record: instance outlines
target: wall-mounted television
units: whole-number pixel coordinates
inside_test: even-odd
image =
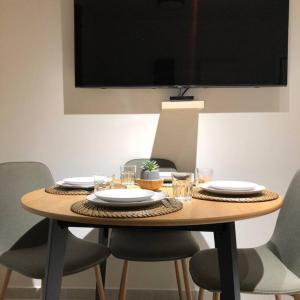
[[[289,0],[96,0],[74,0],[75,38],[75,86],[80,87],[163,87],[240,86],[283,86],[287,84]]]

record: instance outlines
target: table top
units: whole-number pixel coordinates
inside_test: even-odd
[[[196,225],[220,223],[229,222],[251,218],[268,214],[277,210],[282,206],[283,200],[281,197],[272,201],[249,203],[240,203],[208,201],[193,198],[192,201],[184,202],[183,209],[177,212],[155,217],[141,218],[104,218],[84,216],[72,212],[70,208],[73,203],[85,199],[86,195],[57,195],[46,193],[44,189],[40,189],[29,193],[22,197],[21,202],[25,209],[35,214],[58,220],[63,221],[96,225],[125,226],[173,226]]]

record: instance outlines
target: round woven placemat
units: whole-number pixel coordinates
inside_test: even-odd
[[[93,189],[88,190],[78,189],[69,189],[63,188],[57,185],[52,186],[47,188],[45,188],[45,192],[52,194],[61,195],[88,195],[92,193],[93,191]]]
[[[142,218],[158,216],[167,214],[175,212],[180,210],[183,206],[181,202],[174,200],[169,200],[171,204],[170,207],[167,207],[161,203],[156,204],[146,207],[133,209],[131,208],[125,209],[127,208],[118,209],[114,208],[102,207],[96,204],[83,200],[85,201],[79,201],[75,203],[71,206],[71,210],[76,213],[82,215],[94,217],[109,218]]]
[[[276,200],[279,196],[278,194],[269,190],[266,190],[257,194],[249,195],[241,197],[241,195],[237,196],[231,195],[218,195],[207,192],[201,189],[194,189],[193,193],[193,197],[196,198],[204,200],[216,201],[225,202],[247,202],[245,203],[254,202],[260,202]]]

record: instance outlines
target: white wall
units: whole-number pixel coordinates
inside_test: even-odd
[[[70,87],[72,75],[72,46],[68,45],[72,40],[70,23],[72,12],[67,10],[72,8],[71,0],[0,0],[0,162],[9,161],[33,160],[45,162],[51,169],[56,179],[68,176],[82,175],[100,172],[110,175],[118,172],[118,168],[121,163],[131,158],[149,156],[151,152],[158,121],[159,102],[167,97],[172,91],[160,90],[124,91],[76,90]],[[257,181],[281,193],[285,192],[292,175],[300,165],[300,121],[298,116],[300,112],[300,93],[298,89],[300,74],[300,0],[291,0],[291,22],[289,76],[289,88],[266,89],[213,89],[195,90],[194,94],[207,100],[207,110],[199,116],[198,165],[214,167],[216,178],[241,178]],[[132,264],[129,286],[135,288],[176,288],[174,273],[169,263],[153,264]],[[238,223],[237,229],[238,245],[242,247],[254,246],[264,242],[270,237],[275,222],[276,214]],[[108,287],[117,287],[120,273],[120,263],[112,258],[109,263]],[[65,280],[65,285],[74,286],[94,286],[92,274],[85,275],[76,275]],[[132,112],[137,112],[131,103],[137,103],[143,97],[143,103],[147,102],[146,114],[129,114],[128,108],[132,107]],[[33,282],[20,276],[14,276],[12,286],[29,286]],[[123,104],[120,112],[127,108],[126,114],[108,114],[112,112],[118,112],[119,103]],[[246,296],[244,299],[268,299],[268,297]],[[211,245],[211,234],[206,234],[207,240]],[[141,113],[144,107],[138,107]]]

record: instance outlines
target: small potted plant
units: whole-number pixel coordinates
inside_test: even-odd
[[[149,161],[145,161],[142,166],[141,178],[145,180],[158,180],[160,179],[159,172],[159,166],[157,162],[153,160],[147,160]]]
[[[163,180],[160,178],[159,173],[159,166],[157,162],[153,160],[148,160],[143,163],[142,167],[141,178],[138,182],[139,186],[142,188],[152,190],[160,190],[158,189],[162,186]]]

